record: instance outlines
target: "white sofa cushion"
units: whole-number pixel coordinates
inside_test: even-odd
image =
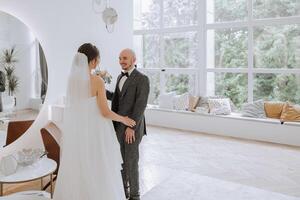
[[[209,110],[210,114],[219,115],[227,115],[231,114],[231,110],[230,101],[228,98],[225,98],[221,99],[208,99]]]
[[[260,118],[266,118],[266,116],[264,108],[264,102],[263,100],[259,100],[252,103],[246,103],[242,105],[242,115],[243,117]]]
[[[178,95],[174,96],[173,99],[173,109],[176,110],[188,110],[189,104],[189,95],[188,93],[184,93],[186,94]]]

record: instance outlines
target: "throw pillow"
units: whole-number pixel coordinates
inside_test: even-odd
[[[200,99],[198,104],[197,107],[204,107],[208,109],[209,109],[208,100],[209,99],[225,99],[228,97],[220,96],[211,96],[207,97],[203,96],[200,96]],[[232,101],[228,98],[229,99],[231,111],[236,112],[234,111],[238,111],[238,110]]]
[[[265,102],[264,105],[265,113],[266,111],[266,116],[269,118],[273,118],[280,119],[283,108],[285,104],[284,102]]]
[[[189,106],[188,110],[191,111],[195,112],[195,110],[197,106],[198,102],[199,104],[200,98],[199,96],[189,96]]]
[[[212,114],[217,115],[227,115],[231,114],[230,100],[227,98],[223,98],[225,99],[208,99],[209,108],[209,112]]]
[[[189,106],[189,95],[188,93],[184,93],[186,94],[178,95],[174,96],[173,99],[173,103],[174,107],[172,107],[176,110],[187,110]]]
[[[195,112],[197,113],[204,114],[208,114],[209,112],[209,108],[203,107],[196,107]]]
[[[252,103],[246,103],[242,105],[242,116],[246,117],[257,118],[266,118],[266,116],[264,108],[264,102],[263,100],[259,100]]]
[[[296,122],[300,122],[300,106],[298,105],[291,105],[290,103],[286,103],[283,108],[283,109],[280,119],[282,122],[286,122],[290,121],[291,123],[291,121]]]

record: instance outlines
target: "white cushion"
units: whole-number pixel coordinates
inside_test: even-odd
[[[173,98],[176,94],[175,92],[171,92],[171,93],[160,94],[159,99],[159,108],[168,109],[173,109]]]
[[[209,109],[211,114],[218,115],[229,115],[231,112],[230,100],[228,98],[224,98],[222,99],[208,99]]]
[[[264,108],[264,102],[263,100],[259,100],[252,103],[246,103],[242,105],[242,116],[244,117],[261,118],[266,118],[266,116]]]
[[[209,109],[208,100],[209,99],[224,99],[228,97],[220,96],[207,96],[209,97],[204,96],[200,96],[200,99],[198,104],[197,107],[207,107],[205,108]],[[229,99],[231,111],[238,111],[238,110],[232,101],[228,98]]]
[[[184,93],[186,94],[178,95],[174,96],[173,99],[173,103],[174,107],[172,107],[176,110],[188,110],[189,104],[189,95],[188,93]]]
[[[207,107],[197,107],[195,110],[196,113],[204,114],[208,114],[209,112],[209,108]]]

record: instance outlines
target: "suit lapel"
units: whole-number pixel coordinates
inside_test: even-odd
[[[121,74],[120,74],[117,79],[116,88],[118,88],[120,80],[121,80],[122,76]]]
[[[129,85],[130,85],[130,81],[131,82],[134,80],[137,73],[137,71],[138,70],[134,69],[130,76],[127,78],[122,88],[121,94],[121,98],[123,97],[127,90]]]

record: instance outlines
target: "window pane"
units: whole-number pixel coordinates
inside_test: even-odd
[[[253,5],[253,14],[255,18],[269,18],[284,17],[291,16],[300,15],[300,1],[298,0],[254,0]]]
[[[267,26],[254,29],[254,50],[255,48],[254,57],[254,66],[257,68],[300,68],[300,25],[286,25],[282,26]]]
[[[157,28],[159,27],[160,9],[160,5],[159,1],[161,0],[134,0],[134,29],[146,29]]]
[[[178,74],[167,74],[165,75],[166,85],[166,92],[176,92],[177,95],[188,93],[194,95],[195,93],[196,79],[196,75]]]
[[[207,33],[207,66],[210,68],[247,68],[248,53],[247,55],[248,43],[248,31],[245,29],[224,29],[220,30],[209,30]]]
[[[136,50],[137,56],[137,63],[139,67],[146,68],[159,68],[159,41],[159,36],[157,35],[145,35],[139,36],[141,35],[135,35],[134,38],[134,49]]]
[[[225,0],[208,0],[206,1],[207,7],[207,22],[210,23],[218,22],[233,21],[241,21],[246,19],[248,14],[247,13],[247,0],[229,0],[223,1]]]
[[[192,25],[196,25],[197,23],[197,16],[198,0],[163,0],[164,2],[164,26],[166,27],[185,26]]]
[[[276,101],[289,101],[295,103],[300,104],[300,75],[298,74],[288,74],[290,75],[282,74],[257,74],[255,75],[254,84],[254,98],[255,100],[262,99]]]
[[[222,96],[230,98],[233,103],[239,108],[240,108],[243,103],[247,102],[248,90],[247,86],[248,84],[248,79],[247,74],[231,73],[208,73],[207,82],[207,92],[209,96]]]
[[[144,71],[144,74],[147,75],[150,81],[150,91],[148,99],[148,104],[158,105],[158,97],[160,93],[160,76],[159,72]]]
[[[195,33],[180,33],[176,34],[169,34],[164,36],[164,57],[165,65],[166,67],[175,68],[193,68],[196,66],[197,50],[198,41],[197,40],[197,34]]]

